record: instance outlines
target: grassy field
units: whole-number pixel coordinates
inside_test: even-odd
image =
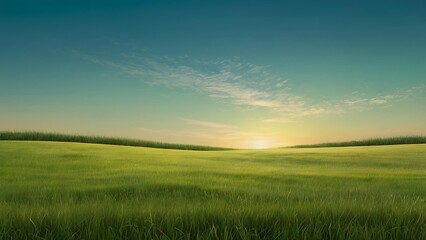
[[[0,239],[238,239],[426,239],[426,145],[398,145],[388,146],[302,149],[290,148],[267,150],[193,151],[154,149],[150,148],[73,143],[9,141],[0,141]]]

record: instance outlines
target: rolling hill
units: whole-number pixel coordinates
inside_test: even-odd
[[[291,148],[260,150],[207,151],[185,151],[179,150],[64,142],[22,141],[0,141],[0,239],[23,239],[27,238],[60,239],[267,239],[426,239],[426,144],[383,146],[334,148]]]

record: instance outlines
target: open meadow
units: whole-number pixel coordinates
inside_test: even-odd
[[[201,239],[426,239],[426,144],[330,148],[291,148],[260,150],[196,151],[78,143],[16,141],[0,141],[0,239]]]
[[[0,240],[119,240],[123,239],[186,240],[257,240],[426,240],[426,0],[336,1],[252,1],[232,0],[220,1],[180,0],[0,0]]]

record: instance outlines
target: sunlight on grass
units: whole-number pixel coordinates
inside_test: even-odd
[[[426,239],[426,202],[425,171],[426,145],[409,145],[365,147],[302,149],[294,148],[261,150],[205,151],[189,151],[76,143],[0,141],[0,239],[159,239],[408,239]]]

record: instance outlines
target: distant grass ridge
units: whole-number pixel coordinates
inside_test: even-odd
[[[400,137],[378,138],[374,138],[361,140],[342,142],[332,142],[317,144],[305,145],[301,145],[291,146],[294,148],[309,148],[332,147],[338,147],[361,146],[366,146],[385,145],[389,145],[412,144],[426,144],[426,136],[402,136]]]
[[[111,137],[93,136],[76,135],[55,133],[48,133],[28,131],[23,132],[9,131],[0,131],[0,140],[11,140],[34,141],[46,141],[67,142],[90,143],[98,144],[119,145],[128,146],[147,147],[151,148],[172,149],[188,150],[205,151],[230,150],[230,148],[226,148],[206,146],[195,145],[179,144],[167,143],[134,139],[118,138]]]

